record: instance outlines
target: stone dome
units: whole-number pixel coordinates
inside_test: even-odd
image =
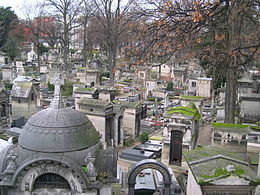
[[[18,142],[20,146],[27,149],[35,151],[44,152],[66,152],[79,150],[88,148],[96,144],[99,140],[99,134],[95,128],[86,116],[82,113],[71,108],[59,109],[48,108],[37,113],[30,117],[30,118],[24,127],[22,132],[19,137]]]

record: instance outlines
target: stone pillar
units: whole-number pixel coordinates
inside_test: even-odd
[[[118,122],[119,118],[118,115],[115,115],[114,118],[114,136],[113,140],[114,138],[114,142],[113,146],[116,147],[118,146],[118,129],[119,131],[118,126]]]
[[[172,184],[164,183],[164,195],[170,195],[170,185]]]
[[[260,177],[260,152],[259,154],[259,160],[258,165],[257,176]]]
[[[165,109],[169,106],[169,93],[166,92],[165,97],[164,105]]]
[[[135,184],[128,184],[128,195],[134,195],[134,194],[135,188],[134,190]]]

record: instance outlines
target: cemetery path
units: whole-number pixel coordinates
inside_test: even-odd
[[[209,124],[205,124],[207,125],[202,126],[199,131],[198,141],[197,145],[206,146],[206,145],[210,145],[211,143],[211,135],[212,131]]]

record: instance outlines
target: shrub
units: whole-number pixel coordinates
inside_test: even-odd
[[[170,81],[167,83],[166,90],[169,91],[173,91],[173,83],[174,82]]]
[[[149,134],[146,132],[145,132],[141,134],[140,133],[139,137],[141,144],[143,144],[149,140]]]

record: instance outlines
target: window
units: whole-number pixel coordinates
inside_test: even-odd
[[[47,173],[38,177],[35,181],[34,187],[35,189],[40,188],[55,188],[70,189],[70,185],[69,184],[66,180],[66,179],[59,175],[51,173]]]
[[[196,82],[192,82],[192,87],[196,87]]]

